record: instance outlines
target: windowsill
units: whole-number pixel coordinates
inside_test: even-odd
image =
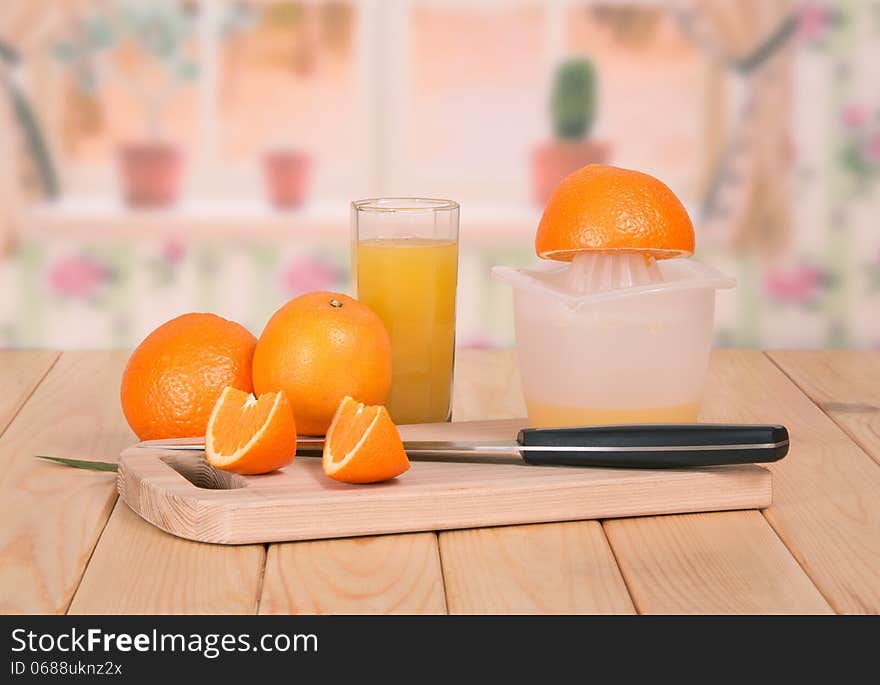
[[[33,238],[60,237],[98,239],[136,239],[177,238],[235,240],[292,240],[321,243],[349,239],[349,204],[344,201],[309,204],[299,209],[279,210],[260,200],[186,199],[173,207],[157,209],[136,209],[128,207],[114,197],[69,196],[31,207],[25,214],[24,235]],[[464,205],[461,211],[462,240],[480,242],[502,238],[531,240],[540,217],[539,209],[523,205]]]

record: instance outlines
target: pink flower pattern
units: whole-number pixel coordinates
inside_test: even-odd
[[[780,302],[795,304],[809,304],[815,300],[827,283],[827,275],[818,267],[808,264],[804,264],[788,269],[778,269],[769,271],[765,276],[764,283],[766,292],[774,299]]]
[[[74,255],[57,260],[49,269],[47,277],[50,288],[57,293],[64,296],[88,298],[96,294],[100,287],[110,279],[110,271],[103,265],[91,258],[81,255]]]
[[[870,135],[865,146],[864,153],[866,160],[871,163],[876,163],[880,162],[880,130]]]
[[[281,272],[280,278],[283,289],[288,295],[293,296],[315,290],[325,290],[338,287],[341,276],[340,269],[334,265],[315,259],[297,259]]]
[[[161,256],[169,263],[176,266],[182,262],[186,255],[186,248],[182,241],[171,239],[164,244],[161,249]]]
[[[868,118],[868,111],[865,106],[856,104],[851,104],[844,109],[841,116],[843,123],[850,128],[858,128],[865,124]]]
[[[833,22],[833,16],[830,10],[822,4],[814,2],[810,2],[803,7],[799,15],[797,32],[802,39],[808,42],[816,42],[822,38],[825,32]]]

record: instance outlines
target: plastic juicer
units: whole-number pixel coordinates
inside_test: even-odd
[[[609,424],[678,423],[696,422],[707,370],[712,338],[716,289],[734,287],[735,280],[688,258],[658,260],[635,251],[584,252],[569,263],[547,270],[529,270],[495,266],[492,274],[513,286],[516,345],[529,420],[533,427]]]

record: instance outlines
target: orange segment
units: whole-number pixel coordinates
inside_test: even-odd
[[[246,475],[267,473],[288,465],[294,460],[296,452],[297,434],[293,411],[284,392],[265,393],[257,399],[251,394],[226,386],[216,404],[209,420],[205,438],[207,460],[213,467]]]
[[[347,395],[340,404],[328,430],[325,441],[322,462],[324,473],[331,478],[348,483],[374,483],[394,478],[409,469],[410,464],[397,429],[384,406],[365,406]]]
[[[659,259],[688,256],[693,253],[695,241],[693,224],[685,208],[670,188],[653,176],[639,172],[606,165],[595,164],[586,166],[563,179],[552,194],[546,206],[536,234],[535,249],[540,258],[569,261],[579,252],[622,250],[643,252]]]

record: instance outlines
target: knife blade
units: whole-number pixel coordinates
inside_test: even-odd
[[[522,429],[515,440],[496,440],[485,442],[455,441],[404,441],[404,448],[412,460],[482,462],[489,458],[491,462],[498,462],[500,457],[516,457],[531,465],[559,465],[642,468],[674,468],[772,462],[784,458],[788,451],[790,442],[787,428],[779,425],[692,424],[642,424],[626,425]],[[137,447],[178,450],[204,451],[204,438],[143,441]],[[297,453],[314,453],[323,450],[324,437],[300,436],[297,442]]]

